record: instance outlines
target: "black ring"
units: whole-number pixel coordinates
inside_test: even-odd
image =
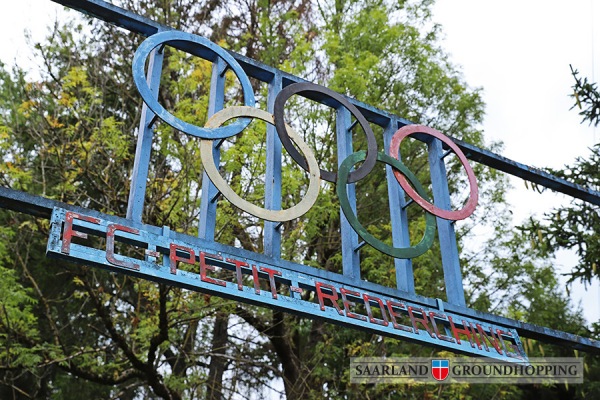
[[[308,171],[308,167],[306,162],[301,154],[296,148],[287,134],[284,119],[284,107],[286,102],[292,95],[300,93],[318,93],[323,94],[333,99],[350,111],[354,116],[365,132],[367,139],[367,149],[365,161],[360,167],[350,173],[348,177],[348,183],[353,183],[363,178],[371,172],[375,165],[377,160],[377,144],[373,131],[362,113],[353,105],[341,95],[325,87],[316,84],[305,82],[291,84],[285,88],[276,96],[273,112],[276,130],[283,145],[293,159],[304,169]],[[320,168],[320,174],[321,178],[330,182],[337,182],[337,173],[326,171]]]

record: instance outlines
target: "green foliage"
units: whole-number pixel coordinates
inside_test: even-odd
[[[546,248],[554,250],[562,248],[572,249],[576,251],[580,262],[574,269],[570,275],[570,282],[578,279],[587,284],[591,284],[600,277],[600,272],[598,265],[600,258],[600,247],[598,243],[598,234],[600,226],[600,220],[597,210],[597,206],[581,201],[574,200],[571,205],[557,208],[551,212],[546,214],[543,222],[532,220],[522,228],[529,233],[531,240]],[[598,175],[598,164],[600,160],[600,143],[590,149],[589,157],[578,157],[573,164],[559,170],[547,169],[550,173],[592,190],[598,191],[600,187],[600,181]],[[582,111],[578,112],[583,118],[582,122],[586,121],[590,124],[598,125],[600,101],[596,83],[589,82],[587,78],[580,78],[578,71],[571,68],[571,72],[575,81],[572,96],[576,101],[571,109],[577,107]]]
[[[560,207],[545,215],[543,222],[531,220],[521,228],[528,233],[530,240],[540,247],[553,251],[562,248],[573,249],[579,257],[579,263],[570,274],[570,282],[577,280],[590,284],[600,278],[600,270],[598,266],[600,258],[600,247],[598,237],[600,230],[600,217],[597,211],[597,206],[583,201],[575,200],[568,206]],[[548,170],[557,176],[593,190],[600,188],[600,180],[597,171],[600,160],[600,145],[595,145],[591,150],[589,158],[578,157],[574,164],[561,170]]]
[[[348,360],[355,356],[426,356],[436,354],[428,348],[166,286],[46,259],[43,255],[49,224],[4,211],[0,219],[0,335],[0,398],[13,394],[41,398],[178,398],[272,397],[274,382],[290,398],[443,398],[520,397],[516,387],[353,387],[349,382]],[[480,146],[486,145],[478,126],[484,114],[479,89],[470,89],[437,42],[440,29],[431,22],[430,1],[401,2],[381,1],[236,1],[232,3],[179,1],[159,3],[128,0],[122,6],[184,31],[203,33],[221,45],[412,120],[429,125]],[[142,38],[93,21],[89,36],[75,23],[59,26],[44,43],[35,45],[44,64],[40,79],[30,80],[22,70],[0,68],[0,154],[6,162],[0,166],[0,179],[3,185],[109,213],[125,215],[141,101],[132,83],[130,59]],[[559,292],[543,248],[519,246],[524,236],[510,236],[503,224],[484,257],[477,254],[463,262],[471,306],[546,324],[568,321],[573,331],[582,323]],[[143,221],[196,235],[202,172],[198,141],[159,122],[155,127]],[[282,224],[282,258],[341,273],[339,204],[333,185],[324,182],[317,202],[305,216]],[[174,116],[201,126],[206,122],[211,64],[167,47],[159,100]],[[263,205],[265,167],[265,123],[255,121],[243,133],[222,143],[221,173],[242,198]],[[295,128],[316,152],[321,168],[337,169],[334,112],[296,95],[286,106]],[[357,185],[359,218],[368,231],[391,244],[386,185],[382,167]],[[262,253],[264,223],[219,199],[216,240]],[[477,223],[500,221],[506,181],[493,171],[476,166],[483,202],[473,223],[460,228],[462,246]],[[413,261],[418,294],[444,298],[439,245]],[[392,287],[397,285],[393,260],[367,246],[361,250],[362,274],[369,281]],[[284,153],[282,200],[284,209],[299,202],[309,183],[305,173]],[[402,159],[427,187],[431,184],[423,146],[407,140]],[[422,211],[413,206],[409,210],[411,242],[419,241],[425,227]],[[448,160],[451,190],[458,192],[466,180],[459,162]],[[239,86],[233,74],[227,73],[226,104],[239,104]],[[266,86],[252,81],[260,107],[265,108]],[[545,312],[548,302],[563,312],[558,316]],[[365,139],[355,131],[354,146],[360,149]],[[382,149],[382,128],[373,126]]]
[[[34,307],[37,302],[31,289],[24,287],[19,281],[16,271],[5,266],[5,261],[7,257],[7,246],[15,232],[7,228],[1,228],[0,233],[1,240],[0,244],[0,273],[2,277],[0,281],[0,342],[6,344],[0,350],[0,364],[26,369],[35,367],[42,361],[38,348],[31,345],[39,340],[40,335],[37,326],[37,317],[34,313]]]
[[[597,89],[597,84],[594,82],[589,82],[585,76],[583,79],[579,77],[579,72],[570,65],[572,75],[575,81],[573,87],[573,94],[571,95],[575,100],[575,104],[570,108],[572,109],[576,107],[581,110],[579,113],[583,118],[582,123],[586,121],[591,125],[597,126],[600,121],[600,94]]]

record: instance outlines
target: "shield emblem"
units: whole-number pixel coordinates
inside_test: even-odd
[[[449,374],[449,359],[435,359],[431,361],[432,371],[432,375],[436,380],[441,381],[445,380]]]

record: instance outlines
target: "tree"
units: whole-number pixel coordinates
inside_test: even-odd
[[[201,398],[268,396],[267,388],[276,382],[289,398],[363,397],[348,381],[347,358],[360,355],[431,355],[430,349],[272,311],[75,265],[47,261],[43,256],[48,223],[1,211],[0,267],[10,271],[0,277],[1,301],[0,330],[2,398]],[[439,27],[430,24],[430,2],[344,1],[310,2],[306,1],[160,2],[126,0],[122,6],[179,29],[204,34],[219,44],[421,123],[427,124],[478,145],[485,144],[477,126],[484,113],[478,90],[469,89],[438,43]],[[94,20],[90,35],[77,22],[56,27],[46,42],[37,46],[43,65],[42,79],[30,82],[20,69],[0,70],[0,153],[7,162],[0,169],[2,185],[110,213],[124,215],[141,101],[130,78],[130,61],[141,38]],[[198,141],[159,123],[156,128],[143,221],[195,235],[201,172]],[[317,203],[305,217],[283,224],[282,257],[340,273],[339,208],[333,184],[323,187]],[[168,59],[163,68],[160,102],[189,123],[205,124],[210,65],[166,47]],[[265,126],[253,123],[247,131],[223,145],[223,172],[236,191],[261,198],[264,192],[264,151],[260,148]],[[289,109],[306,141],[319,150],[322,166],[333,168],[337,165],[331,133],[335,122],[331,111],[294,98]],[[263,222],[239,213],[226,200],[220,200],[217,241],[261,252]],[[387,196],[381,174],[358,184],[360,217],[374,234],[390,241],[389,216],[381,215]],[[419,294],[440,297],[439,251],[434,250],[414,261]],[[392,259],[366,247],[361,253],[364,276],[376,283],[395,286]],[[477,171],[486,207],[500,207],[506,182],[493,172],[478,166]],[[288,163],[284,170],[284,204],[295,204],[305,184],[303,172]],[[428,172],[421,147],[414,143],[405,161],[428,184]],[[549,274],[532,262],[515,271],[524,276],[541,274],[543,288],[554,286]],[[464,262],[467,279],[475,282],[484,272],[478,262]],[[470,302],[481,309],[496,299],[491,294],[472,292]],[[417,238],[424,225],[417,209],[411,208],[411,234]],[[500,280],[483,282],[488,291],[506,289]],[[230,79],[227,102],[236,102],[235,79]],[[513,304],[502,304],[497,312],[524,313]],[[388,388],[367,387],[359,389],[375,397]],[[259,102],[265,99],[264,87],[253,81]],[[389,397],[401,396],[414,388],[397,387]],[[539,299],[541,289],[532,284],[530,299]],[[449,399],[464,389],[455,388],[442,392]],[[418,388],[424,398],[439,389]],[[487,263],[501,265],[501,253]],[[480,212],[478,222],[495,214]],[[450,183],[454,189],[462,184],[459,177]],[[461,167],[455,161],[448,166],[456,172]],[[470,225],[460,233],[468,238]]]
[[[581,78],[579,76],[579,72],[570,65],[572,75],[575,81],[574,85],[572,86],[573,92],[571,96],[575,99],[575,103],[571,109],[577,107],[581,110],[579,113],[583,118],[582,123],[586,121],[597,126],[600,121],[600,95],[598,92],[596,83],[588,81],[587,77]]]
[[[600,270],[597,266],[600,262],[600,249],[598,232],[600,232],[600,215],[597,205],[579,200],[573,200],[570,205],[559,207],[544,216],[543,222],[531,220],[525,227],[533,238],[539,237],[540,244],[554,250],[562,248],[575,250],[579,258],[579,264],[571,271],[569,283],[578,279],[586,284],[590,284],[600,278]],[[589,157],[578,157],[572,165],[568,165],[559,170],[548,169],[549,172],[559,177],[596,191],[600,190],[600,177],[598,173],[598,164],[600,160],[600,143],[591,147]],[[586,121],[597,126],[599,122],[600,98],[597,89],[596,83],[589,82],[587,78],[580,78],[578,71],[570,67],[575,82],[572,88],[575,102],[572,108],[576,107],[582,110],[578,113],[583,116],[582,123]]]
[[[600,271],[598,267],[600,260],[599,234],[600,230],[600,215],[598,206],[578,199],[573,199],[569,205],[557,207],[544,215],[541,220],[531,218],[518,228],[527,240],[543,254],[552,254],[561,249],[573,249],[579,258],[579,262],[568,275],[567,289],[577,279],[586,285],[597,285],[600,278]],[[597,172],[600,161],[600,142],[591,147],[589,156],[576,158],[575,162],[560,169],[545,169],[551,174],[595,191],[600,191],[600,177]],[[596,83],[581,78],[578,71],[571,68],[571,72],[575,82],[572,87],[574,102],[573,108],[577,107],[584,121],[597,126],[599,122],[600,98]],[[600,369],[600,357],[590,355],[587,359],[588,375],[586,384],[577,395],[584,398],[598,396],[600,388],[596,382]],[[589,327],[581,335],[593,338],[600,338],[600,321],[590,321]],[[585,326],[584,320],[575,323],[575,325]]]

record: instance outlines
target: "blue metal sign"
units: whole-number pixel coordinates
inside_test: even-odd
[[[459,353],[483,356],[510,362],[526,362],[527,358],[516,330],[404,299],[399,293],[391,294],[345,283],[341,275],[278,260],[261,257],[253,253],[188,236],[173,238],[168,228],[163,228],[159,235],[147,229],[135,227],[125,221],[117,223],[100,218],[56,208],[52,213],[50,234],[47,249],[47,255],[181,287],[253,304],[261,305],[312,318],[316,318],[418,343],[444,347]],[[115,254],[115,240],[140,249],[145,253],[142,259]],[[91,235],[105,239],[103,248],[94,247]]]
[[[6,188],[0,187],[0,206],[52,219],[47,255],[253,304],[260,305],[415,342],[444,348],[457,352],[519,362],[527,359],[518,335],[595,352],[600,352],[600,342],[567,333],[473,310],[466,306],[453,220],[466,218],[477,204],[477,185],[467,159],[511,174],[593,204],[600,205],[600,193],[574,184],[461,141],[449,138],[430,128],[412,125],[409,121],[274,68],[225,50],[204,38],[175,30],[100,0],[54,0],[60,3],[147,37],[136,53],[133,63],[134,81],[144,101],[141,117],[126,218],[107,215]],[[154,123],[158,119],[201,140],[201,150],[205,171],[203,176],[198,238],[142,223]],[[282,260],[280,222],[297,217],[311,207],[318,194],[320,178],[336,183],[341,204],[341,248],[343,272],[339,274]],[[188,124],[168,112],[157,101],[165,44],[209,61],[213,64],[207,124],[203,127]],[[252,117],[267,120],[265,192],[264,208],[252,208],[228,188],[218,173],[220,139],[242,133]],[[302,96],[335,109],[338,171],[321,171],[312,152],[283,120],[284,103],[292,95]],[[356,198],[353,183],[365,177],[378,161],[385,162],[393,245],[384,245],[365,231],[355,218]],[[214,242],[218,197],[220,193],[235,205],[264,219],[264,254],[259,254]],[[431,245],[437,231],[444,277],[446,301],[423,297],[415,292],[411,258],[419,255]],[[434,200],[430,201],[398,157],[398,146],[408,134],[427,144]],[[362,280],[359,251],[366,243],[394,257],[397,287],[393,289]],[[311,183],[304,200],[289,209],[281,209],[282,148],[309,173]],[[470,186],[470,200],[462,210],[452,211],[444,158],[449,151],[455,152],[467,172]],[[411,248],[406,207],[413,202],[428,212],[426,233],[418,245]],[[242,87],[243,106],[224,109],[225,72],[228,68],[234,72]],[[257,109],[249,77],[268,84],[266,110]],[[367,138],[365,149],[355,149],[352,142],[352,129],[359,125]],[[378,149],[371,125],[381,126],[383,149]],[[127,246],[136,257],[119,254],[116,245]],[[226,125],[226,120],[242,116],[234,123]],[[362,164],[352,171],[352,166],[362,160]]]

